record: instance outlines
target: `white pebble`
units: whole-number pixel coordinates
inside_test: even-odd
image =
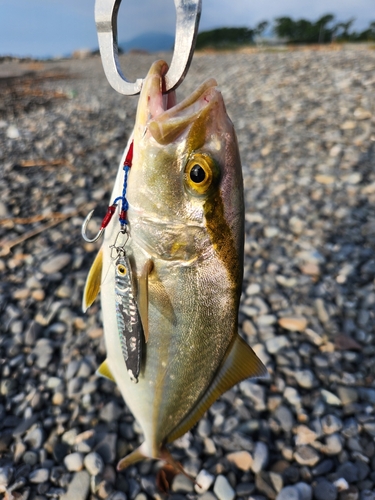
[[[206,492],[211,486],[212,485],[215,478],[214,476],[204,469],[202,469],[198,474],[196,477],[195,491],[200,494]]]
[[[251,468],[251,470],[255,473],[257,473],[264,469],[268,462],[268,448],[265,443],[264,443],[260,441],[255,444],[255,446],[253,456],[253,462]]]
[[[218,475],[215,482],[213,491],[219,500],[233,500],[235,497],[235,492],[229,483],[226,477],[222,475]]]
[[[104,465],[103,461],[101,457],[98,453],[94,452],[90,452],[84,459],[84,465],[90,474],[90,475],[94,476],[99,474],[103,471],[104,467]]]
[[[64,464],[68,471],[72,472],[76,472],[82,470],[83,466],[83,456],[80,452],[75,452],[68,455],[64,458]]]
[[[18,128],[14,125],[10,125],[7,130],[6,133],[7,137],[10,139],[14,139],[19,138],[20,134]]]

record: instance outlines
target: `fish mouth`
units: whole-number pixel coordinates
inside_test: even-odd
[[[167,94],[163,92],[165,88],[164,77],[168,70],[168,66],[165,61],[161,60],[155,62],[151,67],[149,72],[143,83],[138,108],[136,120],[136,127],[143,137],[145,134],[145,129],[160,145],[166,145],[172,142],[186,130],[189,125],[197,120],[200,116],[205,115],[221,95],[217,88],[217,83],[215,79],[211,78],[206,81],[202,84],[189,96],[177,104],[175,90]]]

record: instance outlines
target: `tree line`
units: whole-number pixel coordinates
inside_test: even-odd
[[[259,23],[253,28],[242,27],[236,28],[220,28],[199,33],[197,39],[196,48],[201,49],[206,47],[221,48],[228,48],[245,45],[250,45],[254,43],[257,37],[261,37],[268,28],[278,38],[283,40],[287,43],[294,44],[310,44],[338,42],[366,42],[375,41],[375,21],[370,22],[368,28],[362,31],[358,31],[353,30],[354,18],[344,22],[335,22],[335,16],[332,14],[327,14],[314,21],[310,21],[306,19],[302,19],[294,20],[289,17],[279,17],[274,20],[273,26],[267,21],[263,21]]]

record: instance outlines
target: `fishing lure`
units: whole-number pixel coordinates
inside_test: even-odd
[[[114,200],[113,204],[109,206],[101,224],[99,231],[95,237],[91,239],[87,237],[86,232],[87,225],[91,218],[93,211],[90,212],[86,218],[82,227],[82,236],[88,242],[93,242],[98,240],[108,225],[117,208],[118,203],[121,202],[121,208],[119,212],[119,216],[120,230],[113,245],[111,245],[111,256],[115,263],[115,296],[116,318],[122,353],[130,379],[137,384],[141,364],[143,331],[142,324],[133,290],[132,270],[125,248],[129,235],[128,222],[127,218],[128,202],[126,196],[128,174],[132,164],[133,150],[133,143],[131,143],[123,167],[124,175],[122,195],[118,197]]]
[[[140,370],[142,348],[142,342],[143,330],[136,302],[133,294],[130,263],[124,251],[117,259],[115,263],[115,297],[116,315],[118,330],[122,352],[130,379],[137,384]]]

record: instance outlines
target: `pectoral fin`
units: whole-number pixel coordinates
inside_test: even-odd
[[[266,368],[248,344],[237,334],[235,339],[228,351],[216,375],[208,389],[192,411],[191,413],[186,416],[167,438],[167,442],[169,443],[177,439],[187,432],[203,415],[216,399],[236,384],[245,379],[250,377],[255,378],[266,377],[268,373]]]
[[[160,280],[155,269],[150,273],[148,282],[149,298],[150,303],[165,317],[174,325],[175,325],[177,321],[170,298],[163,284]]]
[[[153,268],[153,263],[151,259],[146,262],[143,268],[142,273],[138,281],[138,308],[142,323],[145,340],[146,344],[148,342],[149,332],[148,310],[149,300],[148,285],[148,281],[149,275]]]
[[[101,247],[91,267],[87,277],[83,297],[82,308],[84,313],[92,305],[100,291],[101,280],[103,261],[103,251]]]
[[[109,368],[107,359],[98,367],[96,374],[97,372],[97,374],[114,382],[116,382]]]

